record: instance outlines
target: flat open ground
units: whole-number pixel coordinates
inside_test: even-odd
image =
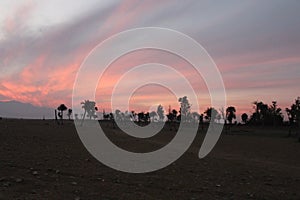
[[[288,128],[275,128],[233,127],[230,134],[223,134],[212,152],[205,158],[200,160],[197,155],[205,132],[201,130],[190,149],[177,161],[164,169],[154,172],[143,174],[130,174],[116,171],[100,163],[90,155],[80,141],[72,122],[66,122],[63,127],[56,125],[53,121],[23,120],[12,120],[2,119],[0,125],[0,199],[103,199],[218,199],[300,199],[300,145],[295,137],[288,138],[284,137],[288,133]],[[144,141],[136,140],[121,134],[120,130],[110,128],[110,124],[104,123],[103,126],[108,136],[118,145],[133,151],[140,151],[159,148],[172,139],[174,132],[167,129],[157,136]]]

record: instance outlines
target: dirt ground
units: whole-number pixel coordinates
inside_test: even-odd
[[[49,199],[53,200],[60,199],[104,199],[108,200],[115,199],[185,199],[193,200],[200,199],[300,199],[300,145],[295,137],[286,138],[288,128],[257,128],[241,126],[232,128],[229,134],[224,133],[211,153],[203,159],[198,159],[198,152],[205,133],[200,130],[191,148],[179,159],[168,167],[154,172],[143,174],[130,174],[114,170],[100,163],[89,154],[81,142],[71,121],[67,122],[62,126],[56,125],[53,121],[31,120],[14,120],[2,119],[0,125],[0,199]],[[105,122],[103,126],[110,139],[123,148],[133,151],[140,151],[160,148],[173,138],[175,133],[167,128],[159,135],[143,141],[130,138],[123,134],[117,129],[113,129]]]

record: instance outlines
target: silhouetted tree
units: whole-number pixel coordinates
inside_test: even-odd
[[[70,120],[71,120],[72,110],[73,109],[68,109],[68,111],[67,115],[69,119]]]
[[[202,113],[199,118],[199,123],[201,126],[202,131],[204,128],[204,116]]]
[[[171,111],[171,107],[169,104],[169,111],[167,115],[166,115],[168,122],[172,122],[174,119],[173,115]]]
[[[149,114],[150,119],[153,123],[154,122],[154,118],[158,115],[157,114],[155,111],[151,111]]]
[[[248,119],[248,115],[245,113],[244,112],[241,116],[242,122],[244,122],[244,124],[246,124]]]
[[[208,107],[204,113],[205,115],[206,113],[205,118],[206,119],[210,122],[214,122],[219,114],[218,113],[218,112],[215,108],[211,107],[209,109]]]
[[[136,111],[131,111],[131,115],[130,116],[132,120],[132,121],[136,121],[136,116],[138,115],[134,112]]]
[[[141,123],[146,121],[145,118],[145,113],[144,112],[140,112],[137,114],[138,118],[138,122]]]
[[[82,125],[86,115],[87,113],[87,116],[91,119],[93,116],[95,119],[96,115],[96,111],[99,109],[96,107],[96,103],[94,101],[84,100],[82,103],[81,101],[82,107],[84,110],[84,112],[81,124]]]
[[[300,125],[300,97],[298,97],[295,101],[295,103],[291,105],[291,107],[290,108],[286,108],[286,111],[288,115],[291,127],[295,126],[296,127],[298,128],[297,133],[299,137],[299,143],[300,141],[300,135],[299,131]],[[291,128],[289,131],[289,137],[291,134]]]
[[[236,111],[235,107],[231,106],[227,108],[226,111],[226,117],[230,125],[231,124],[232,124],[233,119],[236,119],[236,113],[235,115]]]
[[[160,120],[162,122],[164,119],[164,110],[162,105],[158,105],[157,109],[157,113],[159,118],[159,122]]]
[[[131,118],[131,113],[127,111],[125,111],[125,113],[123,115],[123,119],[125,122],[129,122]]]
[[[200,119],[200,114],[197,112],[192,112],[191,115],[191,117],[194,123],[198,123],[198,122]]]
[[[173,108],[172,113],[174,117],[174,119],[176,119],[178,112],[175,108],[174,110]]]
[[[277,106],[277,102],[276,101],[272,101],[272,105],[269,108],[269,112],[271,115],[273,126],[279,125],[282,124],[283,120],[282,109]]]
[[[227,124],[227,121],[225,111],[223,107],[220,109],[219,108],[221,118],[224,120],[224,124]]]
[[[256,124],[260,121],[261,117],[260,118],[259,108],[262,102],[254,101],[253,104],[254,104],[255,112],[253,113],[251,117],[251,121],[252,121]]]
[[[174,118],[172,113],[168,113],[166,116],[168,120],[168,122],[170,122],[174,121]]]
[[[62,125],[63,123],[63,112],[68,109],[67,108],[65,105],[66,104],[62,104],[56,109],[59,111],[58,116],[60,117],[61,121]]]
[[[98,107],[96,105],[94,108],[95,111],[92,117],[96,118],[94,119],[98,118],[97,114],[95,113],[98,111]]]
[[[122,119],[122,114],[120,110],[118,109],[116,110],[115,111],[115,120],[117,121],[121,121]]]
[[[175,109],[171,110],[173,111],[169,110],[169,113],[167,115],[168,121],[173,122],[177,119],[177,115],[178,111]]]
[[[264,124],[265,126],[266,118],[267,120],[268,105],[266,104],[261,103],[259,106],[260,113],[263,126]]]
[[[180,103],[180,111],[179,111],[181,115],[181,121],[182,119],[185,123],[188,119],[188,117],[190,113],[190,110],[191,106],[188,100],[187,96],[185,96],[183,97],[178,99],[178,100]]]
[[[269,105],[262,103],[264,102],[256,102],[258,101],[254,102],[255,108],[255,114],[254,112],[250,119],[250,122],[257,124],[268,125],[278,125],[283,123],[283,117],[281,112],[281,108],[278,108],[277,103],[276,101],[273,101],[271,106],[267,106]]]
[[[288,115],[291,126],[292,125],[300,121],[300,97],[298,97],[295,101],[295,103],[291,105],[291,107],[290,108],[286,108],[286,111]]]
[[[217,122],[220,123],[221,117],[221,115],[219,114],[217,114],[216,117]]]
[[[103,114],[102,112],[103,116],[104,121],[105,120],[109,120],[110,117],[109,112],[107,115],[104,109],[103,110]]]
[[[115,114],[111,113],[109,114],[109,118],[112,124],[112,128],[115,129],[116,128],[116,124],[115,120],[114,115]]]
[[[256,124],[260,124],[264,125],[265,120],[268,109],[268,105],[263,103],[264,102],[260,102],[257,101],[253,102],[253,103],[255,107],[255,112],[251,117],[251,121],[255,123]]]
[[[176,118],[177,121],[180,122],[181,122],[181,114],[179,114]]]
[[[145,123],[146,122],[150,122],[150,113],[148,112],[146,112],[144,116]]]
[[[58,118],[57,113],[57,109],[54,110],[55,117],[55,121],[58,125],[59,124],[58,120],[57,116]]]

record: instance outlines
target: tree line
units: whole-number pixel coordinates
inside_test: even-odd
[[[193,112],[191,110],[191,105],[186,95],[184,97],[177,99],[180,105],[179,110],[169,108],[167,115],[162,105],[158,105],[156,111],[147,112],[143,112],[127,111],[123,112],[118,109],[113,113],[106,113],[104,108],[102,114],[103,120],[109,120],[113,122],[113,127],[115,127],[115,121],[120,121],[127,122],[131,121],[141,124],[147,124],[151,122],[164,122],[177,123],[181,122],[186,123],[196,123],[200,124],[209,123],[223,123],[228,125],[237,124],[236,108],[234,106],[230,106],[225,109],[221,108],[218,110],[212,107],[208,107],[203,113]],[[248,113],[242,113],[241,118],[242,124],[247,125],[274,126],[280,126],[284,124],[283,110],[278,106],[276,101],[272,101],[272,104],[269,105],[261,101],[253,101],[253,107],[254,111],[249,118]],[[300,127],[300,97],[298,97],[290,107],[285,109],[288,117],[288,123],[290,127],[288,136],[291,136],[293,128],[296,128],[298,136],[299,135],[298,130]],[[79,119],[78,114],[74,114],[75,120],[81,120],[81,126],[86,118],[97,120],[98,116],[97,114],[98,108],[95,101],[85,100],[81,102],[82,108],[84,112],[81,115],[81,119]],[[55,111],[55,119],[58,124],[63,124],[63,115],[64,111],[67,111],[67,115],[70,121],[73,112],[71,108],[69,110],[65,104],[60,104]],[[299,140],[300,143],[300,136]]]
[[[149,112],[142,112],[128,111],[122,112],[118,109],[113,112],[115,113],[107,113],[103,109],[102,116],[104,120],[121,120],[125,121],[128,120],[142,122],[156,122],[154,121],[163,122],[161,121],[189,122],[200,123],[209,122],[231,124],[236,124],[237,116],[236,114],[237,110],[234,106],[230,106],[225,109],[223,108],[217,109],[213,107],[207,108],[203,113],[193,112],[191,110],[191,105],[187,96],[177,99],[180,105],[179,110],[169,108],[167,115],[162,105],[158,105],[157,110]],[[276,101],[272,101],[272,104],[269,105],[261,101],[254,101],[253,104],[254,112],[249,117],[247,113],[241,114],[241,121],[243,124],[258,125],[269,125],[278,126],[284,124],[283,110],[278,106]],[[99,119],[97,114],[98,108],[94,101],[85,100],[81,103],[83,111],[81,115],[82,122],[87,117],[90,119]],[[290,125],[299,125],[300,121],[300,98],[299,96],[290,107],[285,109],[288,116]],[[68,109],[66,105],[61,103],[55,111],[55,119],[60,120],[63,124],[63,114],[66,110],[68,118],[70,119],[72,115],[72,109]],[[78,114],[74,114],[75,119],[79,119]]]

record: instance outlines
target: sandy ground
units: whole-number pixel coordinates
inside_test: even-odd
[[[100,163],[90,155],[80,141],[72,122],[66,122],[64,126],[57,126],[53,121],[21,120],[0,120],[0,199],[107,199],[240,199],[300,199],[300,145],[295,137],[287,138],[283,137],[288,133],[287,128],[263,128],[233,127],[230,134],[223,134],[213,151],[206,157],[200,160],[197,155],[204,135],[204,131],[200,131],[193,144],[187,152],[176,162],[161,170],[144,174],[130,174],[116,171]],[[106,133],[116,144],[124,148],[135,152],[158,149],[172,139],[174,132],[167,129],[157,136],[143,141],[130,138],[123,134],[117,129],[113,129],[106,124],[102,124]]]

